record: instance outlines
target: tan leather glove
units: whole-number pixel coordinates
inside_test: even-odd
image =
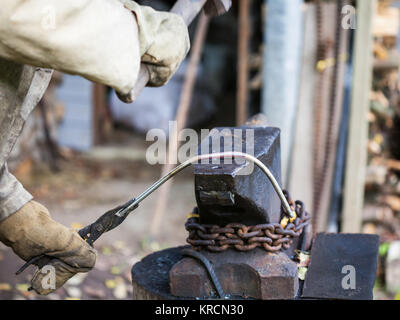
[[[125,7],[132,11],[136,17],[139,28],[139,40],[141,61],[146,64],[150,73],[150,81],[147,86],[161,86],[167,83],[185,57],[189,50],[190,44],[188,30],[182,18],[178,15],[173,13],[157,11],[148,6],[141,6],[133,1],[127,0],[119,0],[124,3]]]
[[[30,201],[18,211],[0,223],[0,240],[6,245],[12,248],[17,255],[26,261],[33,257],[43,254],[53,257],[53,259],[43,258],[37,262],[39,269],[35,274],[31,282],[32,287],[37,293],[46,295],[61,287],[65,282],[79,272],[87,272],[94,267],[96,259],[96,251],[90,246],[74,231],[52,220],[48,211],[45,207],[34,201]],[[52,288],[47,281],[48,272],[41,273],[41,267],[48,266],[54,267],[55,273],[55,288]],[[48,285],[42,285],[43,279]]]

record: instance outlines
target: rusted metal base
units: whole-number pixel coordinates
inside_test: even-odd
[[[301,299],[305,298],[328,299],[371,299],[376,270],[376,262],[379,244],[378,237],[373,235],[353,234],[318,234],[314,242],[311,252],[311,260],[306,277],[302,296],[298,296],[298,290],[297,265],[283,251],[276,254],[266,252],[260,248],[247,252],[239,252],[231,249],[220,253],[202,252],[212,264],[225,293],[230,294],[232,299],[242,298],[271,299]],[[203,266],[195,259],[183,257],[181,250],[190,246],[181,246],[153,253],[134,265],[132,269],[133,298],[150,300],[159,299],[172,299],[217,298],[213,287]]]
[[[183,248],[187,248],[190,246],[181,246],[177,247],[171,248],[156,252],[147,256],[142,260],[134,265],[131,271],[133,288],[133,299],[138,300],[150,300],[173,299],[181,299],[170,294],[169,281],[169,273],[173,265],[175,264],[183,258],[181,251]]]
[[[233,296],[240,296],[244,298],[266,299],[295,299],[298,289],[297,266],[284,252],[272,253],[268,253],[260,248],[246,252],[241,252],[231,249],[223,252],[217,253],[202,251],[202,254],[212,263],[213,267],[226,294]],[[170,281],[170,290],[172,295],[183,297],[216,297],[215,289],[210,281],[205,269],[198,261],[191,258],[184,258],[175,264],[170,271],[169,275]]]
[[[231,295],[233,299],[244,298],[273,299],[293,299],[296,295],[298,289],[297,266],[283,253],[273,254],[267,253],[261,249],[257,249],[250,252],[240,252],[229,250],[223,253],[206,253],[207,258],[212,262],[216,273],[226,293]],[[198,261],[191,258],[184,258],[181,253],[182,249],[190,246],[182,246],[156,252],[147,256],[142,260],[134,265],[132,269],[133,299],[142,300],[216,298],[215,292],[203,266]],[[178,270],[188,270],[182,273]],[[200,294],[194,294],[196,289]]]

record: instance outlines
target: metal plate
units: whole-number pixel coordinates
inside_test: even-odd
[[[373,288],[376,276],[377,260],[379,244],[379,237],[375,235],[359,234],[335,234],[319,233],[314,241],[311,252],[311,259],[305,281],[302,297],[311,298],[338,299],[360,299],[364,300],[373,298]]]

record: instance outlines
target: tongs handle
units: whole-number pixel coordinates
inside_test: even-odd
[[[93,223],[79,230],[78,233],[84,241],[85,240],[89,245],[93,246],[94,243],[102,234],[115,228],[121,224],[129,214],[132,211],[138,207],[138,204],[132,206],[130,205],[136,201],[135,197],[125,204],[108,211],[105,213]],[[41,255],[33,257],[26,262],[21,268],[17,270],[16,275],[18,275],[24,271],[27,267],[37,262],[48,255],[42,253]],[[53,257],[47,256],[50,258],[55,258]],[[118,214],[122,212],[122,215]]]

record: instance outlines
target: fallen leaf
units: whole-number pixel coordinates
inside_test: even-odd
[[[296,253],[299,260],[298,267],[307,267],[309,265],[310,259],[310,253],[306,251],[296,250]]]
[[[29,284],[17,284],[16,286],[17,290],[21,291],[22,292],[28,292]]]
[[[115,280],[109,279],[107,280],[105,280],[105,286],[110,289],[112,289],[116,288],[117,284]]]
[[[306,267],[299,267],[298,270],[298,278],[301,280],[305,280],[305,278],[308,268]]]
[[[80,300],[82,299],[71,297],[66,297],[65,300]]]
[[[10,291],[12,288],[10,284],[6,283],[0,283],[0,291]]]
[[[109,247],[103,247],[102,252],[103,254],[107,256],[107,255],[111,255],[112,251],[113,250]]]
[[[160,244],[156,241],[152,241],[150,244],[150,247],[151,251],[156,252],[154,251],[159,251],[161,247],[160,248]]]
[[[20,294],[26,298],[26,299],[30,299],[34,297],[34,295],[35,295],[33,291],[28,291],[28,288],[31,286],[28,284],[17,284],[16,287]]]
[[[113,266],[110,271],[112,273],[110,274],[117,275],[121,274],[121,270],[120,267],[117,266]]]
[[[71,228],[75,230],[79,230],[83,228],[83,225],[81,223],[77,222],[73,222],[72,224],[71,222]]]

